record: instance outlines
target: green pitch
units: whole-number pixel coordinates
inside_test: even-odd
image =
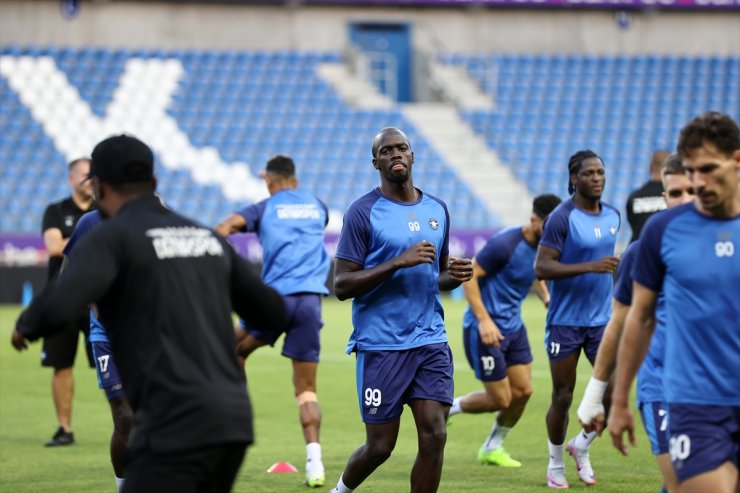
[[[18,355],[9,344],[11,328],[19,311],[18,307],[0,307],[0,490],[14,493],[115,492],[115,486],[107,449],[112,426],[109,410],[92,369],[86,369],[78,357],[73,419],[77,445],[71,447],[51,449],[42,447],[56,428],[50,393],[50,370],[39,368],[40,343],[33,344],[30,350]],[[543,342],[544,309],[536,299],[529,299],[525,306],[525,317],[535,358],[533,370],[534,394],[521,421],[506,439],[506,447],[513,457],[523,462],[523,468],[510,470],[477,464],[476,454],[491,427],[493,415],[456,415],[449,430],[440,492],[546,492],[545,477],[548,455],[544,417],[549,404],[550,382]],[[234,488],[234,492],[295,492],[310,491],[302,484],[305,450],[290,378],[290,362],[279,355],[280,340],[276,349],[264,348],[253,354],[247,366],[250,391],[255,415],[256,444],[250,448]],[[328,298],[324,306],[322,362],[319,368],[319,397],[323,413],[321,438],[328,485],[318,491],[328,491],[341,473],[348,455],[364,441],[364,428],[359,418],[354,375],[354,357],[343,354],[351,328],[350,303]],[[590,456],[598,479],[593,491],[605,492],[656,493],[660,487],[659,474],[638,418],[638,447],[626,458],[615,452],[606,436],[596,441]],[[405,410],[399,439],[393,455],[357,491],[394,493],[408,491],[409,473],[415,458],[416,434],[409,409]],[[448,331],[456,362],[456,396],[480,388],[466,362],[461,339],[461,324],[464,302],[444,298]],[[575,411],[591,368],[583,357],[567,436],[571,437],[578,431]],[[299,474],[267,474],[266,469],[277,461],[287,461],[299,468]],[[571,490],[584,491],[587,487],[578,481],[572,459],[566,455],[566,467]]]

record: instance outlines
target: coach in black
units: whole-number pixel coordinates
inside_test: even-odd
[[[72,427],[72,409],[74,389],[73,367],[78,346],[78,339],[81,331],[86,339],[89,334],[89,324],[88,311],[83,308],[67,329],[44,339],[41,354],[41,365],[55,369],[52,376],[52,393],[58,424],[56,432],[46,446],[61,446],[75,443]],[[91,183],[85,179],[90,170],[90,158],[78,158],[68,164],[68,181],[71,192],[70,196],[60,201],[48,205],[43,216],[42,229],[43,241],[49,257],[48,270],[48,280],[55,278],[59,272],[62,262],[64,248],[80,217],[88,211],[94,209],[93,195]],[[89,345],[85,345],[89,366],[94,366]]]
[[[63,328],[82,305],[96,301],[102,324],[106,327],[125,390],[135,414],[126,467],[125,492],[229,492],[252,436],[251,409],[243,373],[237,363],[231,315],[233,309],[250,324],[268,331],[281,330],[287,323],[282,297],[261,282],[260,278],[229,245],[210,230],[164,207],[154,195],[153,156],[151,150],[136,138],[120,134],[98,143],[92,154],[91,178],[100,210],[107,219],[87,234],[77,245],[61,275],[21,314],[11,341],[18,350],[25,348],[28,341]]]
[[[664,150],[658,150],[653,153],[649,167],[650,179],[639,188],[633,191],[628,197],[626,204],[627,217],[632,233],[630,243],[636,241],[640,234],[642,228],[649,217],[656,212],[665,209],[665,202],[663,198],[663,186],[661,176],[661,171],[663,163],[670,153]]]

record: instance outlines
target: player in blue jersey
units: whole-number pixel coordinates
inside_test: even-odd
[[[119,491],[123,491],[124,477],[124,460],[129,437],[131,432],[133,417],[133,412],[125,395],[118,370],[113,357],[109,340],[103,327],[91,308],[90,313],[90,331],[88,339],[93,353],[98,380],[99,388],[103,389],[108,400],[114,425],[110,443],[110,456],[115,475],[115,480]],[[101,222],[102,217],[99,211],[95,210],[82,215],[64,249],[65,264],[75,245],[88,231]]]
[[[399,129],[387,126],[377,134],[372,143],[372,162],[380,177],[380,186],[355,201],[347,211],[336,255],[334,287],[339,300],[353,298],[352,315],[354,329],[348,344],[347,352],[357,351],[357,389],[361,416],[366,428],[366,442],[352,453],[333,493],[347,493],[353,491],[379,466],[388,459],[396,443],[403,406],[408,403],[414,416],[418,438],[418,452],[411,474],[411,492],[436,493],[440,481],[446,437],[446,420],[453,397],[453,364],[444,324],[440,292],[453,289],[472,278],[472,264],[470,259],[450,257],[448,249],[450,223],[446,205],[440,200],[414,187],[412,176],[414,157],[408,137]]]
[[[324,203],[309,192],[299,189],[293,159],[283,156],[276,156],[268,161],[263,176],[270,194],[268,199],[246,207],[222,221],[215,230],[224,237],[239,231],[252,231],[257,233],[263,248],[262,280],[282,295],[291,321],[286,333],[282,354],[292,360],[293,380],[300,421],[306,445],[306,484],[311,487],[324,486],[325,474],[319,440],[321,414],[317,396],[316,378],[320,349],[320,330],[323,325],[321,314],[321,297],[328,294],[326,284],[329,268],[329,258],[324,246],[324,231],[328,221],[328,210]],[[266,334],[254,327],[237,328],[238,354],[246,359],[256,348],[275,344],[280,332]]]
[[[612,316],[606,328],[597,356],[592,376],[578,410],[579,420],[587,431],[595,430],[600,434],[605,425],[605,415],[603,403],[604,394],[616,363],[616,353],[625,318],[632,300],[632,270],[640,239],[632,243],[622,256],[618,270],[612,303]],[[648,356],[643,363],[638,376],[637,400],[645,428],[662,475],[665,491],[672,493],[677,491],[677,481],[668,453],[667,427],[668,415],[662,389],[662,377],[665,346],[665,300],[661,292],[658,302],[656,331],[651,343]],[[694,191],[691,182],[684,172],[681,157],[677,154],[671,154],[662,165],[661,174],[664,201],[668,209],[693,201]]]
[[[545,224],[535,263],[537,278],[551,280],[551,301],[547,315],[545,347],[548,353],[553,386],[551,403],[546,420],[548,433],[550,462],[548,466],[547,481],[549,487],[559,489],[568,488],[563,459],[569,412],[576,380],[576,370],[582,348],[589,361],[593,363],[606,324],[610,316],[613,275],[620,260],[614,256],[616,237],[620,227],[620,215],[616,209],[601,201],[606,179],[604,164],[598,155],[589,150],[576,152],[569,160],[569,192],[573,195],[552,212]],[[588,448],[598,434],[584,430],[567,443],[567,450],[576,462],[579,479],[589,486],[596,482],[590,462]]]
[[[484,392],[474,392],[454,399],[449,416],[459,413],[480,413],[500,411],[489,435],[477,454],[480,462],[507,467],[520,467],[521,463],[511,457],[503,447],[505,437],[521,417],[532,393],[531,376],[532,354],[521,313],[521,305],[532,288],[545,304],[549,305],[549,293],[543,281],[536,279],[533,266],[538,243],[542,236],[544,220],[561,201],[556,195],[541,195],[534,199],[530,223],[524,226],[508,228],[492,237],[473,259],[473,280],[462,285],[469,304],[463,319],[463,338],[467,358],[477,377],[483,384]]]
[[[643,230],[633,272],[633,295],[618,353],[615,383],[608,428],[615,446],[623,453],[628,452],[621,436],[626,430],[634,446],[634,424],[628,401],[630,386],[648,350],[656,322],[657,293],[664,292],[666,309],[665,354],[663,377],[663,390],[669,413],[668,427],[670,455],[679,484],[678,492],[704,492],[731,493],[739,491],[738,468],[740,452],[740,298],[736,293],[740,282],[740,262],[737,257],[740,246],[740,131],[736,123],[726,115],[711,112],[696,117],[682,129],[678,147],[686,171],[696,192],[696,199],[691,203],[663,212],[650,219]]]

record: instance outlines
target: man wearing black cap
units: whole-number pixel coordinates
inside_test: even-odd
[[[108,218],[79,241],[65,269],[19,317],[11,341],[18,350],[26,348],[26,342],[63,328],[81,306],[96,302],[101,322],[108,332],[112,348],[134,415],[134,431],[129,443],[124,492],[229,492],[248,445],[252,442],[251,409],[243,375],[237,363],[231,320],[232,309],[252,325],[267,331],[281,330],[287,323],[282,298],[262,281],[225,241],[212,232],[164,207],[154,193],[153,152],[136,138],[120,134],[100,142],[93,151],[90,176],[101,213]]]

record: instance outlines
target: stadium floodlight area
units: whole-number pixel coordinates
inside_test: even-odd
[[[740,119],[740,57],[629,56],[449,54],[442,57],[440,62],[464,67],[495,100],[495,109],[490,111],[465,111],[463,116],[511,168],[518,178],[527,183],[532,194],[549,193],[564,194],[567,182],[567,164],[569,156],[579,149],[593,148],[605,161],[608,177],[603,199],[622,209],[630,192],[648,179],[648,164],[653,151],[659,149],[674,150],[680,129],[694,116],[709,110],[720,111]]]
[[[173,208],[210,226],[235,210],[268,195],[257,174],[274,154],[290,154],[296,161],[301,185],[320,196],[333,212],[335,230],[341,226],[341,215],[352,201],[378,184],[371,162],[370,143],[379,128],[390,125],[402,127],[411,138],[416,158],[415,181],[427,192],[445,198],[455,216],[455,227],[469,229],[496,228],[500,223],[397,109],[358,110],[348,105],[316,74],[318,64],[340,60],[337,53],[230,51],[178,51],[89,48],[0,46],[0,128],[0,206],[3,211],[0,233],[36,233],[39,229],[45,203],[67,195],[66,161],[88,154],[97,141],[113,133],[130,132],[152,145],[157,155],[160,193]]]

